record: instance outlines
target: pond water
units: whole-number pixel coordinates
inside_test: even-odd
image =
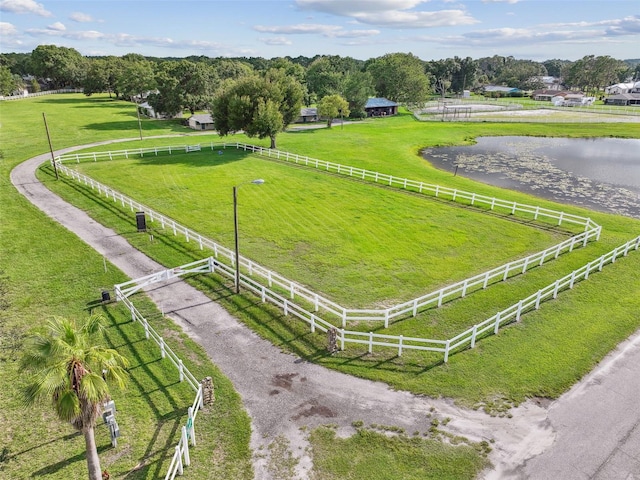
[[[605,138],[585,139],[533,137],[479,137],[476,144],[471,146],[433,148],[423,149],[422,156],[436,167],[486,183],[532,194],[563,203],[568,203],[602,211],[640,218],[640,140]]]

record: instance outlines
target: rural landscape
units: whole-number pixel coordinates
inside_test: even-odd
[[[637,460],[615,460],[637,428],[611,419],[582,418],[576,397],[583,396],[596,409],[627,400],[590,397],[611,372],[612,377],[637,349],[640,305],[640,189],[632,154],[618,183],[563,169],[533,139],[614,139],[635,150],[640,140],[640,61],[589,54],[577,60],[532,61],[500,56],[424,61],[411,53],[391,53],[364,60],[338,55],[251,57],[84,55],[73,48],[42,44],[30,51],[0,53],[0,425],[0,479],[114,479],[188,478],[193,479],[490,479],[555,478],[631,478],[640,472]],[[446,156],[443,148],[468,148],[494,136],[503,140],[504,152]],[[593,430],[602,434],[602,448],[579,445],[569,454],[558,449]],[[574,431],[553,415],[564,408],[577,412]],[[597,164],[613,173],[614,158]]]

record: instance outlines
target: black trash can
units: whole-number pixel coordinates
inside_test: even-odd
[[[146,220],[145,213],[143,212],[136,212],[136,220],[138,232],[146,232]]]

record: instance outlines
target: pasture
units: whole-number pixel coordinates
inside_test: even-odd
[[[219,164],[195,164],[198,154],[154,165],[154,159],[81,165],[103,181],[148,204],[229,245],[231,240],[231,186],[261,176],[268,182],[258,188],[248,184],[240,189],[241,253],[332,294],[365,306],[405,297],[404,284],[414,292],[449,281],[445,272],[459,270],[453,277],[477,271],[476,262],[488,263],[544,246],[568,232],[543,229],[476,211],[275,163],[238,153],[236,159],[227,151]],[[40,112],[46,111],[55,148],[113,138],[137,138],[137,121],[130,105],[100,97],[69,95],[2,104],[1,221],[0,228],[2,305],[0,319],[2,353],[0,395],[3,446],[0,474],[20,477],[38,470],[44,478],[75,477],[84,469],[81,444],[44,408],[26,429],[16,397],[21,378],[15,362],[26,330],[50,314],[82,315],[88,302],[99,296],[100,289],[125,280],[110,267],[104,273],[102,258],[33,208],[9,184],[8,175],[12,165],[48,149]],[[640,255],[632,253],[496,336],[484,340],[476,348],[453,356],[447,365],[425,354],[366,353],[366,349],[351,349],[333,356],[326,354],[325,340],[248,295],[229,296],[229,284],[216,277],[197,277],[190,280],[266,338],[308,360],[419,393],[446,397],[496,413],[531,396],[557,397],[640,325]],[[490,314],[639,234],[639,220],[590,212],[483,185],[433,169],[417,155],[422,147],[470,142],[480,134],[640,137],[639,125],[517,125],[421,124],[407,115],[328,130],[290,132],[278,136],[280,149],[379,171],[588,216],[603,226],[602,239],[542,267],[439,309],[391,324],[391,331],[429,335],[444,334]],[[66,179],[55,183],[50,167],[44,166],[39,175],[51,188],[127,238],[141,250],[170,268],[206,256],[193,243],[187,244],[168,232],[154,231],[154,239],[136,233],[134,216]],[[190,478],[206,478],[212,464],[245,479],[250,468],[249,425],[236,394],[222,376],[216,380],[229,422],[211,421],[213,460],[204,448],[189,471]],[[152,478],[161,472],[173,442],[169,412],[155,399],[151,408],[140,408],[135,414],[140,438],[121,454],[128,462],[117,468],[120,478]],[[129,390],[142,400],[167,395],[171,402],[189,404],[192,394],[186,387],[181,395],[173,377],[162,369],[157,351],[139,355],[139,372],[151,375],[151,381],[135,380]],[[196,344],[176,332],[173,347],[195,352],[195,371],[215,371]],[[143,121],[144,136],[186,132],[173,123]],[[133,330],[123,338],[113,336],[113,344],[127,348],[144,348]],[[333,221],[325,255],[312,250],[323,246],[324,223]],[[358,255],[370,259],[366,282],[359,278]],[[413,246],[425,242],[441,254],[430,259]],[[132,140],[131,145],[178,143],[174,139]],[[463,258],[459,263],[443,254],[454,248]],[[146,304],[145,314],[160,319],[160,312]],[[114,333],[125,318],[112,313]],[[464,248],[471,238],[479,238],[474,249]],[[394,277],[398,264],[405,260],[399,280]],[[482,255],[481,245],[493,245],[490,254]],[[363,217],[360,205],[377,214]],[[355,325],[365,331],[381,325]],[[304,266],[310,263],[318,266],[314,274]],[[350,247],[339,263],[335,256]],[[413,265],[422,270],[420,275],[412,274]],[[298,235],[295,242],[286,242],[289,235]],[[499,239],[504,232],[514,243]],[[208,140],[199,136],[188,143]]]
[[[398,355],[394,352],[366,353],[366,347],[328,356],[324,337],[309,334],[306,326],[253,302],[252,297],[227,299],[215,293],[213,297],[267,338],[301,356],[355,375],[387,382],[395,387],[435,396],[446,394],[465,404],[484,406],[490,411],[521,402],[528,397],[554,397],[562,393],[620,341],[637,328],[637,256],[632,255],[537,312],[527,315],[522,323],[458,356],[444,368],[440,357],[422,353]],[[325,206],[343,189],[353,195],[364,188],[360,202],[399,197],[401,201],[380,200],[392,212],[386,219],[408,210],[417,201],[430,210],[441,207],[452,212],[448,220],[445,212],[436,223],[440,233],[448,230],[458,215],[469,218],[479,233],[475,247],[496,243],[504,232],[526,228],[526,235],[551,235],[530,225],[521,226],[473,209],[458,208],[342,179],[307,171],[238,153],[238,159],[227,150],[222,156],[191,153],[176,157],[146,157],[125,162],[81,163],[79,167],[98,172],[103,183],[120,182],[124,193],[140,192],[153,207],[155,199],[195,230],[220,234],[219,242],[231,246],[231,186],[259,177],[269,177],[264,185],[241,187],[240,220],[242,254],[252,258],[252,252],[269,253],[261,244],[277,243],[270,253],[254,261],[275,265],[280,254],[282,265],[296,281],[303,277],[306,263],[296,266],[297,257],[309,255],[311,244],[325,234],[319,218],[336,217],[339,225],[353,227],[355,216],[360,216],[364,225],[374,225],[377,217],[364,217],[364,209],[348,209],[349,195],[337,202],[348,213],[340,221],[340,209]],[[638,220],[602,214],[484,185],[434,169],[417,155],[421,147],[471,142],[474,135],[519,134],[581,136],[610,135],[632,138],[640,136],[637,125],[569,125],[562,128],[539,125],[445,125],[421,124],[407,114],[384,120],[351,125],[346,129],[292,131],[279,137],[280,149],[369,169],[590,217],[604,227],[601,239],[518,277],[465,298],[392,324],[389,333],[435,338],[456,334],[638,235]],[[156,231],[153,244],[141,236],[130,235],[139,248],[156,256],[167,266],[180,265],[206,256],[194,245],[178,240],[168,232]],[[82,194],[69,197],[120,232],[131,232],[133,219],[130,213],[75,187]],[[311,284],[325,283],[334,295],[359,282],[358,267],[338,262],[307,274]],[[141,178],[119,173],[113,166],[121,164],[138,166],[158,184],[143,188]],[[360,305],[397,299],[405,285],[402,281],[381,298],[377,295],[359,300]],[[387,269],[371,269],[379,275],[365,289],[378,280],[393,281],[394,265],[381,262]],[[308,235],[289,246],[285,240],[302,221]],[[426,235],[433,248],[447,249],[448,236]],[[135,141],[135,146],[176,144],[175,139]],[[362,322],[349,328],[380,332],[383,325]],[[354,235],[338,235],[334,237],[341,247],[352,242]],[[201,278],[193,281],[211,288],[221,279]],[[387,244],[377,252],[394,249],[397,236],[388,235]],[[320,253],[324,262],[331,262],[339,248]],[[453,255],[459,255],[470,236],[469,229]],[[291,178],[292,189],[278,188],[284,177]],[[406,283],[425,281],[410,273],[403,278]],[[154,162],[162,162],[161,173],[149,173]],[[198,136],[198,142],[219,141],[216,136]],[[52,184],[61,195],[69,195],[69,188]],[[502,255],[498,248],[489,264],[493,265]],[[471,271],[476,272],[473,260],[463,260]],[[269,221],[278,226],[275,233],[268,233]],[[206,177],[205,171],[220,172],[218,177]],[[354,288],[344,299],[358,298]],[[415,223],[403,216],[405,224],[415,229]],[[204,214],[197,207],[200,198],[210,199],[201,204]],[[220,226],[208,219],[219,215]],[[511,368],[495,370],[507,361]],[[443,260],[446,269],[458,266]],[[43,178],[52,173],[45,168]],[[340,270],[347,272],[340,281]],[[401,224],[396,231],[407,230]],[[495,228],[481,228],[484,223]]]

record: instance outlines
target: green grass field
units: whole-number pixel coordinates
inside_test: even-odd
[[[9,185],[8,172],[17,162],[48,150],[41,112],[46,111],[55,148],[113,138],[137,138],[137,121],[130,105],[101,96],[87,99],[78,95],[66,95],[0,104],[3,159],[1,163],[0,282],[3,303],[0,309],[0,397],[1,445],[7,445],[0,458],[0,477],[18,478],[26,472],[40,472],[51,478],[74,477],[85,468],[79,440],[65,441],[70,429],[53,421],[45,406],[27,431],[22,427],[24,414],[13,400],[21,379],[15,363],[25,331],[49,315],[82,315],[88,302],[99,297],[100,289],[124,280],[120,272],[102,270],[102,258],[36,210]],[[531,314],[520,323],[480,342],[474,350],[452,356],[448,364],[442,366],[440,356],[390,352],[366,353],[366,349],[354,348],[333,356],[326,354],[323,336],[313,336],[301,325],[247,296],[225,297],[216,277],[198,277],[191,282],[220,296],[213,298],[273,343],[326,366],[423,394],[451,397],[462,404],[484,406],[493,413],[533,396],[557,397],[640,325],[640,255],[633,253]],[[329,130],[290,132],[277,137],[281,149],[377,171],[589,216],[604,227],[602,239],[540,268],[440,309],[392,324],[392,332],[413,332],[417,337],[458,332],[463,324],[487,317],[638,234],[640,221],[556,204],[481,184],[434,169],[417,155],[422,147],[468,143],[480,135],[615,136],[640,139],[639,125],[565,125],[421,124],[406,115]],[[163,370],[145,373],[149,378],[131,383],[140,399],[166,391],[171,400],[159,407],[130,407],[140,417],[140,444],[132,444],[120,464],[105,450],[101,455],[106,464],[108,455],[121,478],[150,478],[160,474],[170,452],[173,419],[168,413],[170,402],[190,404],[188,387],[176,384],[172,370],[156,360],[153,365]],[[106,200],[98,200],[70,181],[54,182],[47,166],[40,173],[49,186],[117,230],[141,250],[169,267],[204,257],[195,245],[159,232],[154,242],[135,233],[134,217]],[[212,437],[224,439],[214,446],[214,459],[203,447],[188,474],[193,478],[207,478],[207,468],[235,468],[235,478],[246,478],[250,467],[247,419],[231,386],[221,378],[218,395],[228,392],[229,410],[241,420],[231,425],[212,422]],[[334,189],[342,205],[349,207],[347,193],[393,214],[400,200],[405,215],[421,214],[421,199],[306,172],[270,163],[268,171],[294,171],[291,181],[309,190],[308,178],[313,178],[315,200],[325,218],[333,213],[326,197]],[[220,215],[220,223],[229,222],[235,167],[245,181],[262,175],[241,165],[265,163],[249,156],[225,165],[229,175],[220,189],[219,205],[204,205],[206,215],[199,215],[193,207],[194,225],[188,216],[193,200],[189,189],[204,167],[189,165],[162,166],[162,170],[191,171],[189,183],[177,174],[164,181],[174,201],[162,206],[186,215],[176,219],[201,232],[207,215]],[[269,178],[262,187],[244,186],[241,190],[242,251],[252,259],[251,249],[261,255],[260,239],[250,240],[252,215],[269,201],[275,216],[284,216],[290,209],[303,218],[310,210],[305,192],[280,192]],[[172,123],[143,121],[144,136],[186,132],[182,127]],[[141,366],[160,356],[154,351],[133,354]],[[202,357],[189,368],[207,372],[216,370]],[[157,139],[157,144],[196,143],[199,139]],[[477,213],[455,208],[471,226]],[[127,318],[114,311],[113,334]],[[182,337],[175,343],[200,352],[199,348]],[[229,225],[221,228],[221,243],[229,243]],[[139,349],[147,342],[137,342],[133,329],[126,337]],[[486,243],[495,237],[488,227],[480,232]],[[356,300],[364,304],[378,301],[378,294]],[[312,221],[304,227],[311,237],[318,235]],[[137,199],[141,183],[132,182],[137,190],[123,192]],[[418,291],[423,288],[407,270],[406,276]],[[327,292],[341,292],[346,285],[329,285]],[[286,232],[277,232],[283,248],[287,249]],[[385,443],[367,438],[359,446]],[[292,278],[304,273],[292,264]],[[360,330],[379,329],[379,325],[361,325]],[[353,221],[343,220],[337,225],[352,228]],[[363,224],[378,229],[376,221],[367,219]],[[317,478],[334,478],[338,469]],[[490,223],[509,224],[504,219],[490,219]],[[160,316],[150,305],[145,313]],[[174,206],[184,193],[187,202]],[[214,190],[209,182],[199,188]],[[359,210],[351,205],[350,218]],[[470,478],[468,472],[452,478]],[[144,467],[130,474],[141,461]],[[146,194],[153,200],[152,187]]]
[[[200,233],[231,249],[233,245],[233,226],[232,185],[252,179],[246,175],[267,180],[260,188],[245,186],[239,191],[240,221],[243,255],[350,308],[381,306],[408,300],[441,287],[552,246],[567,238],[565,230],[536,229],[536,224],[510,220],[508,215],[490,215],[422,195],[414,195],[309,169],[267,160],[261,157],[230,148],[221,156],[210,151],[76,164],[77,169],[122,192],[135,192],[135,199],[194,228]]]
[[[61,479],[86,477],[85,440],[69,426],[59,422],[48,405],[26,410],[20,404],[20,388],[24,383],[18,366],[24,338],[30,328],[42,324],[51,314],[79,318],[87,315],[87,305],[99,299],[101,290],[127,279],[109,263],[106,272],[99,254],[36,209],[9,184],[9,171],[20,161],[48,150],[41,113],[46,111],[54,145],[58,148],[97,139],[130,136],[123,125],[137,128],[135,111],[124,102],[112,102],[106,98],[88,99],[80,95],[61,95],[0,104],[0,140],[2,155],[0,166],[0,422],[0,478],[13,480],[26,478]],[[162,360],[157,344],[145,339],[140,325],[131,323],[129,313],[116,304],[103,309],[108,321],[107,342],[129,358],[131,377],[126,392],[114,392],[121,434],[117,448],[111,448],[108,430],[102,425],[97,428],[96,437],[102,464],[115,478],[139,479],[164,478],[195,393],[186,383],[179,383],[176,369],[166,360]],[[249,445],[250,423],[239,397],[231,384],[208,359],[203,349],[161,316],[149,301],[139,305],[196,377],[213,376],[216,387],[216,404],[203,410],[197,420],[199,448],[192,450],[191,478],[208,479],[212,473],[221,478],[247,479],[253,476]],[[176,125],[144,122],[147,134],[168,134],[175,131]]]

